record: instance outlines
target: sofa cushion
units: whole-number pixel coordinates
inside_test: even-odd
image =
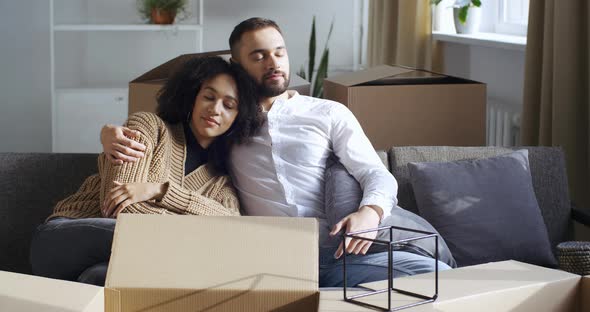
[[[326,169],[325,199],[326,209],[326,215],[328,222],[331,227],[343,218],[352,213],[358,210],[363,194],[360,184],[356,180],[345,168],[340,162],[335,162]],[[385,219],[381,222],[380,226],[397,226],[431,232],[437,232],[426,220],[415,214],[398,207],[394,207],[391,212],[391,216]],[[398,249],[424,255],[425,256],[434,257],[435,247],[434,239],[423,239],[407,243],[405,245],[396,247]],[[442,237],[439,240],[439,260],[447,264],[452,267],[456,267],[456,263],[448,247]],[[393,240],[398,240],[417,236],[421,235],[411,232],[401,231],[395,230]],[[380,252],[386,250],[384,246],[373,244],[368,252]],[[389,240],[389,235],[388,231],[379,231],[377,239]]]
[[[31,274],[31,268],[29,262],[29,248],[33,232],[51,213],[56,203],[76,191],[87,176],[97,172],[97,154],[23,153],[0,153],[0,197],[2,201],[0,208],[0,270]]]
[[[484,159],[426,163],[408,163],[412,185],[420,213],[428,221],[444,236],[459,266],[473,265],[488,262],[512,259],[529,263],[552,267],[556,265],[556,261],[552,253],[547,232],[533,189],[529,167],[527,150],[521,150],[508,154]]]
[[[549,238],[555,255],[557,243],[573,239],[571,223],[571,207],[568,189],[568,184],[564,153],[560,147],[520,147],[529,150],[529,161],[534,190],[543,218],[548,230]],[[418,213],[407,165],[410,162],[441,162],[465,159],[479,159],[509,153],[519,148],[513,147],[509,148],[489,146],[481,147],[420,146],[410,146],[406,147],[393,147],[389,152],[389,159],[392,172],[398,183],[398,195],[399,205],[408,210]]]

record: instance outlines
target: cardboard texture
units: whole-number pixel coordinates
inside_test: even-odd
[[[584,276],[581,280],[580,287],[578,295],[580,308],[579,311],[582,312],[586,311],[590,311],[590,276]]]
[[[367,70],[343,74],[324,79],[324,97],[345,104],[356,117],[375,149],[385,149],[396,146],[485,146],[486,122],[486,85],[482,83],[427,71],[396,66],[382,65]]]
[[[189,60],[193,58],[205,56],[220,56],[229,61],[230,57],[230,50],[220,50],[211,52],[188,54],[181,55],[145,73],[133,80],[129,84],[129,94],[128,111],[129,115],[141,111],[156,112],[157,102],[156,98],[159,91],[170,76]],[[289,89],[295,90],[304,95],[309,95],[310,89],[310,83],[294,74],[290,74],[290,80]]]
[[[422,305],[404,310],[413,312],[418,311],[455,311],[459,312],[476,311],[491,311],[495,312],[508,311],[538,311],[565,312],[590,311],[590,278],[550,269],[514,261],[503,261],[439,272],[439,296],[435,302]],[[394,287],[427,295],[432,295],[434,291],[433,281],[434,273],[432,273],[394,279]],[[342,291],[322,291],[320,297],[320,311],[373,311],[375,310],[344,302],[342,298]],[[387,308],[387,293],[366,297],[359,300]],[[392,308],[420,300],[399,294],[392,293]],[[387,281],[382,281],[361,285],[370,289],[380,289],[387,288]],[[363,293],[365,291],[354,291],[349,294]]]
[[[122,214],[117,221],[105,289],[105,311],[316,311],[319,303],[318,278],[318,229],[317,220],[309,218],[169,216]]]
[[[45,278],[29,275],[10,272],[0,271],[0,311],[20,312],[41,311],[47,312],[64,311],[104,312],[104,303],[103,288],[95,286],[72,282]]]

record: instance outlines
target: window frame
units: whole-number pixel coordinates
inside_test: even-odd
[[[503,34],[521,36],[526,36],[528,27],[528,8],[526,11],[526,18],[522,18],[527,22],[517,22],[509,21],[507,15],[506,11],[509,7],[518,5],[522,5],[524,1],[528,2],[530,6],[530,0],[498,0],[498,5],[496,14],[495,31],[496,33]]]

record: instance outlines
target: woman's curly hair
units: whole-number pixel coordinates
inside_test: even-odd
[[[220,57],[216,56],[195,57],[183,64],[168,80],[158,94],[157,99],[158,104],[157,113],[166,123],[173,124],[188,122],[192,113],[197,95],[205,82],[221,74],[227,74],[234,78],[238,91],[238,113],[236,119],[227,132],[216,138],[208,148],[209,152],[208,161],[212,168],[220,174],[226,174],[230,147],[234,144],[246,143],[249,138],[256,134],[263,122],[261,107],[258,103],[257,87],[255,82],[239,64],[230,64]]]

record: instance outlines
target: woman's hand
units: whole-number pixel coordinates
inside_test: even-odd
[[[103,217],[115,218],[126,207],[135,203],[147,201],[153,199],[161,199],[166,191],[166,184],[162,183],[144,183],[140,182],[134,183],[122,183],[115,181],[112,182],[116,185],[105,195],[105,199],[102,210]]]
[[[101,129],[100,138],[101,143],[103,146],[103,152],[106,154],[107,158],[111,163],[119,165],[125,162],[134,162],[145,155],[144,153],[146,146],[130,138],[136,138],[140,136],[140,131],[132,130],[126,127],[110,125],[106,125]]]
[[[331,236],[338,234],[342,228],[345,228],[346,233],[377,228],[380,222],[381,215],[377,211],[376,209],[369,206],[363,206],[356,212],[352,213],[341,220],[335,225],[330,233]],[[346,246],[346,252],[358,255],[359,253],[364,255],[368,250],[372,243],[373,242],[360,239],[353,239],[346,237],[344,242],[341,242],[334,256],[337,259],[341,257],[344,251],[344,246]],[[377,235],[377,231],[362,234],[358,234],[358,236],[371,239],[375,239]],[[381,208],[378,209],[382,212]]]

